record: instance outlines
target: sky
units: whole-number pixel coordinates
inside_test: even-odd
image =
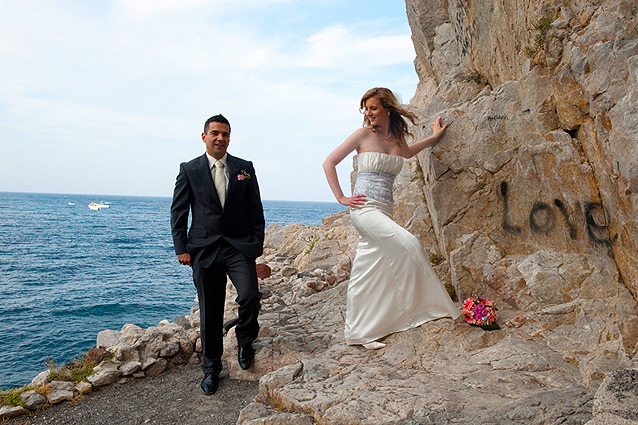
[[[410,102],[418,82],[413,62],[415,55],[403,0],[123,0],[0,0],[0,191],[83,194],[107,195],[171,196],[180,164],[204,153],[201,135],[206,118],[221,113],[229,119],[232,129],[228,153],[253,161],[263,200],[334,201],[321,167],[325,157],[363,123],[358,101],[369,88],[381,86],[391,88],[404,104]],[[352,166],[352,154],[337,167],[344,193],[349,194],[349,176]]]

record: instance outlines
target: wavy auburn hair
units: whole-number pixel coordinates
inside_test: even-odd
[[[397,140],[397,144],[400,146],[406,143],[406,135],[413,136],[408,130],[407,118],[414,126],[418,118],[415,114],[407,110],[401,105],[392,91],[386,88],[378,87],[368,90],[362,97],[360,103],[360,112],[364,114],[363,127],[370,127],[370,122],[368,117],[365,113],[365,104],[368,99],[375,97],[379,100],[384,108],[390,111],[390,130]]]

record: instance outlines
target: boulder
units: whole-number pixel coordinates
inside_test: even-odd
[[[80,395],[84,395],[88,394],[92,392],[92,386],[89,382],[81,381],[75,384],[75,391],[77,391]]]
[[[50,369],[48,369],[42,372],[41,372],[31,381],[31,385],[36,387],[44,384],[47,382],[50,375]]]
[[[60,381],[53,381],[48,384],[47,383],[48,389],[46,398],[50,404],[56,404],[68,400],[72,400],[74,396],[74,385],[72,382]]]
[[[119,343],[119,339],[121,334],[119,331],[109,330],[105,330],[100,332],[99,332],[97,337],[96,346],[98,348],[104,347],[105,348],[115,346]]]
[[[146,369],[145,370],[146,376],[156,376],[163,372],[167,368],[168,364],[168,361],[164,358],[159,358],[151,365]]]
[[[29,413],[26,409],[21,406],[3,406],[1,407],[0,408],[0,418],[7,419],[12,418],[23,415]]]
[[[122,376],[122,372],[116,368],[106,367],[102,367],[98,366],[94,369],[94,373],[87,378],[88,382],[94,387],[99,387],[113,384]]]
[[[35,410],[39,407],[47,403],[47,399],[42,395],[34,390],[24,391],[20,396],[21,401],[25,404],[25,407],[30,410]]]
[[[130,361],[122,364],[119,368],[119,370],[122,374],[122,376],[128,376],[133,374],[137,372],[142,369],[142,364],[138,361]]]

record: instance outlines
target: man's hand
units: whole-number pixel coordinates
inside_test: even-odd
[[[191,261],[191,257],[189,253],[178,254],[178,259],[179,263],[183,265],[192,266]]]

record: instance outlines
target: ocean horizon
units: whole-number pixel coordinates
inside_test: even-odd
[[[170,197],[0,192],[0,298],[0,346],[0,388],[18,387],[29,383],[37,374],[46,369],[45,361],[63,364],[94,346],[98,332],[107,329],[120,330],[124,324],[132,323],[145,328],[189,313],[196,293],[190,268],[179,264],[174,253],[170,229]],[[313,226],[322,224],[322,218],[346,209],[336,202],[288,201],[273,201],[263,200],[266,225],[299,223]],[[93,210],[88,208],[89,202],[108,203],[108,208]]]

